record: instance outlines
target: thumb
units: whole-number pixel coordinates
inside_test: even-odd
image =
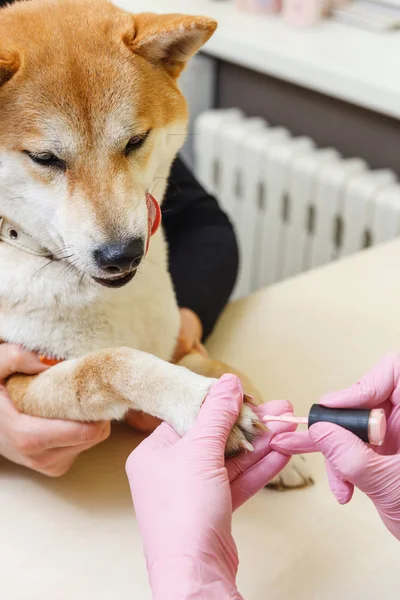
[[[149,456],[151,456],[151,451],[158,452],[158,449],[167,448],[174,445],[177,441],[181,439],[180,437],[171,426],[164,422],[162,422],[153,433],[142,441],[131,453],[127,459],[125,465],[125,470],[129,480],[131,483],[131,479],[139,472],[142,473],[143,469],[149,470]]]
[[[219,452],[220,450],[224,451],[228,437],[232,429],[238,418],[243,402],[243,393],[241,383],[238,377],[231,375],[225,375],[213,385],[204,402],[200,410],[199,415],[193,427],[186,436],[187,439],[210,439],[210,444],[209,451],[213,448]]]
[[[0,380],[3,380],[15,373],[36,374],[45,370],[49,367],[42,364],[37,354],[32,352],[30,352],[15,344],[3,343],[5,344],[0,344]]]
[[[146,447],[146,449],[155,448],[168,447],[173,445],[181,439],[179,435],[170,425],[164,422],[157,427],[153,433],[144,440],[141,445]]]
[[[354,485],[351,483],[345,480],[340,476],[338,476],[334,468],[329,461],[325,458],[325,464],[330,488],[332,492],[339,504],[344,505],[348,503],[352,499],[354,492]]]
[[[338,487],[334,480],[334,476],[343,481],[348,482],[356,486],[368,494],[369,463],[377,457],[374,451],[353,434],[341,427],[328,423],[318,423],[309,428],[309,433],[310,437],[317,447],[320,452],[324,455],[331,467],[328,471],[328,475],[332,490],[340,502],[341,501],[335,491]]]

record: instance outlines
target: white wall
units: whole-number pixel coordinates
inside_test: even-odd
[[[188,165],[193,167],[193,141],[192,137],[193,129],[193,124],[197,116],[202,112],[214,107],[216,84],[216,61],[212,58],[199,54],[193,58],[186,70],[183,73],[180,81],[182,90],[188,102],[190,114],[189,131],[189,136],[182,151],[182,155]]]

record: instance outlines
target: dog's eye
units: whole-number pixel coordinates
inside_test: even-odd
[[[61,170],[66,171],[66,163],[54,154],[50,153],[40,153],[36,154],[28,151],[25,152],[33,162],[42,166],[47,167],[52,167]]]
[[[125,149],[125,155],[127,156],[134,152],[135,151],[141,148],[145,142],[150,132],[148,130],[146,133],[135,136],[130,139]]]

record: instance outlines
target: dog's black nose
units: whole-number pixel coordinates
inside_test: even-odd
[[[144,240],[141,238],[133,238],[125,242],[120,242],[102,245],[93,252],[94,258],[98,266],[104,271],[109,274],[116,274],[137,268],[144,255]]]

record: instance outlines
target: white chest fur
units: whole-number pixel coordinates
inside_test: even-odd
[[[47,355],[65,358],[77,357],[104,347],[126,346],[148,352],[166,360],[171,357],[179,328],[179,315],[171,280],[168,272],[166,247],[161,230],[152,239],[148,255],[141,265],[135,278],[130,284],[118,290],[105,289],[90,281],[80,282],[80,275],[62,262],[53,262],[45,267],[46,259],[35,257],[0,243],[0,338],[7,341],[18,343]]]

